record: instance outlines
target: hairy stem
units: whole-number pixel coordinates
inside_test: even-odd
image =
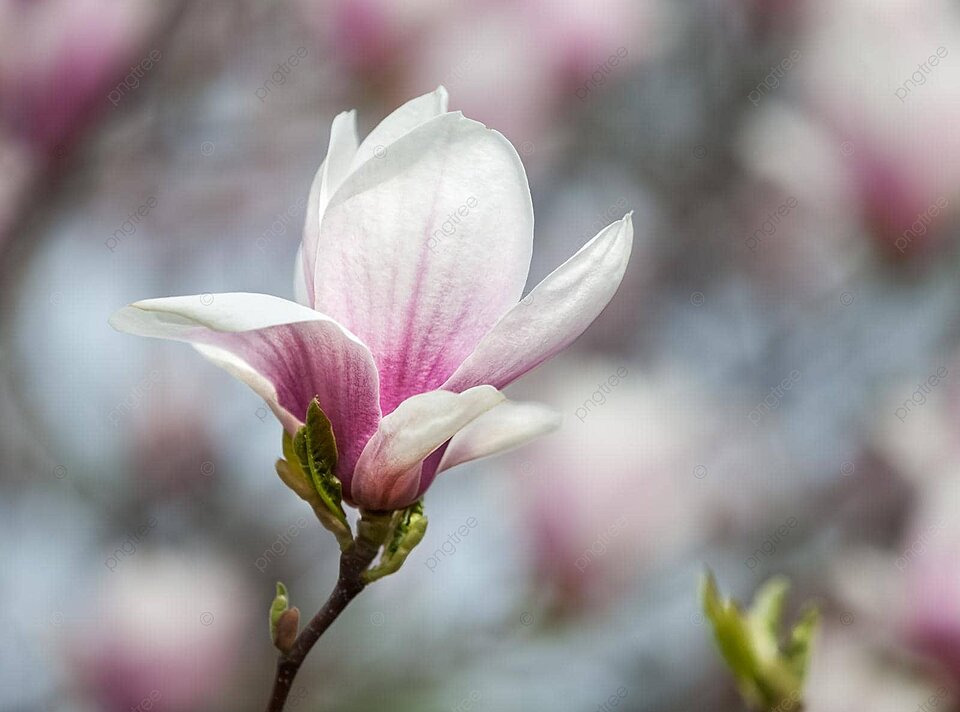
[[[349,604],[366,587],[361,575],[376,557],[383,539],[381,535],[382,528],[379,521],[362,528],[356,541],[341,554],[339,576],[332,593],[319,611],[297,637],[289,652],[281,654],[277,663],[273,689],[266,712],[282,712],[293,682],[304,660],[317,641]]]

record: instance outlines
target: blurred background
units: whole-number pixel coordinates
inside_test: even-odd
[[[274,475],[281,428],[253,393],[181,345],[116,334],[106,320],[117,307],[144,297],[254,290],[291,298],[293,265],[311,177],[324,156],[331,117],[356,106],[363,133],[399,104],[444,83],[454,108],[506,133],[528,167],[537,220],[532,286],[608,223],[635,209],[636,245],[625,283],[602,317],[568,352],[519,383],[512,394],[552,404],[565,415],[562,432],[508,455],[462,467],[440,478],[425,500],[431,530],[400,573],[365,591],[314,650],[294,688],[290,709],[443,711],[742,710],[698,609],[697,577],[709,565],[725,591],[743,599],[775,572],[792,578],[791,616],[805,599],[818,601],[825,615],[807,692],[811,712],[957,710],[960,697],[960,264],[960,5],[942,0],[414,0],[0,0],[0,536],[5,543],[0,570],[0,710],[261,710],[275,665],[265,617],[276,579],[284,580],[304,614],[313,614],[334,584],[338,551],[332,538]]]

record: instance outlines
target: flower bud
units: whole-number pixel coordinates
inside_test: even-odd
[[[784,578],[775,578],[765,583],[757,594],[749,611],[743,612],[733,600],[721,597],[712,574],[707,574],[701,583],[701,597],[705,615],[712,626],[716,643],[722,656],[733,674],[742,697],[750,705],[769,712],[799,711],[803,706],[803,689],[812,646],[812,640],[818,621],[818,610],[809,606],[791,632],[785,646],[780,643],[783,607],[788,584]]]

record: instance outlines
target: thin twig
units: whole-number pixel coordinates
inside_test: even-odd
[[[290,651],[281,655],[278,659],[273,689],[266,712],[282,712],[286,700],[291,690],[294,679],[306,657],[314,645],[347,606],[367,586],[361,576],[377,555],[382,539],[358,536],[353,545],[341,554],[339,576],[335,588],[323,606],[297,637]]]

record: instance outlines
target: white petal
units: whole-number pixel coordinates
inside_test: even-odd
[[[191,327],[201,326],[212,331],[235,332],[264,328],[277,325],[328,318],[307,307],[275,296],[255,293],[217,293],[142,300],[120,310],[110,318],[109,323],[117,330],[143,336],[178,339],[188,335]]]
[[[353,110],[339,113],[334,119],[331,126],[331,132],[328,150],[323,166],[324,170],[320,193],[320,211],[322,212],[327,202],[342,184],[351,171],[351,165],[358,151],[358,138],[356,128],[356,112]]]
[[[448,94],[444,86],[439,86],[435,91],[410,100],[390,114],[377,125],[364,140],[353,158],[350,168],[351,172],[370,159],[382,156],[394,142],[420,125],[437,116],[447,112]]]
[[[563,349],[576,339],[597,317],[613,297],[623,278],[632,248],[633,231],[631,213],[607,227],[582,247],[577,253],[544,279],[531,293],[505,315],[481,340],[475,349],[443,385],[444,389],[459,391],[480,384],[490,384],[501,389]]]
[[[457,433],[451,440],[437,469],[438,473],[463,463],[507,451],[555,430],[560,426],[562,418],[558,412],[541,404],[506,401],[477,418]]]
[[[312,299],[307,289],[303,259],[303,244],[301,242],[296,255],[294,269],[294,297],[296,302],[304,306],[310,307]]]
[[[491,386],[480,386],[457,394],[446,391],[433,391],[414,396],[404,401],[391,413],[382,419],[376,432],[364,448],[356,467],[351,492],[352,499],[361,506],[373,509],[386,509],[403,507],[415,500],[418,489],[422,461],[469,423],[504,400],[504,396]]]
[[[381,407],[386,414],[409,395],[437,389],[505,312],[519,300],[528,272],[533,240],[533,210],[526,176],[517,152],[503,136],[457,113],[447,113],[428,121],[393,143],[382,158],[370,161],[349,176],[324,213],[319,262],[322,272],[315,285],[315,307],[346,325],[371,348],[381,374]]]
[[[341,185],[349,173],[350,166],[358,147],[355,110],[337,114],[331,125],[327,154],[313,180],[308,197],[302,243],[304,282],[310,301],[304,303],[312,305],[316,258],[320,234],[320,226],[324,209],[330,198]]]

